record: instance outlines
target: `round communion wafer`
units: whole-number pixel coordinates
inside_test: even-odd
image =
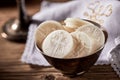
[[[55,30],[61,29],[59,30],[64,29],[60,23],[56,21],[50,20],[48,21],[46,21],[40,24],[36,30],[35,35],[35,41],[38,47],[41,48],[42,43],[46,36],[51,32]]]
[[[104,35],[101,29],[100,30],[97,26],[91,25],[85,25],[83,26],[79,28],[78,27],[78,31],[77,29],[76,31],[71,33],[72,37],[77,39],[78,44],[73,53],[69,55],[65,56],[68,58],[73,58],[86,56],[92,54],[98,49],[104,45],[105,39]]]
[[[89,35],[83,32],[72,32],[74,33],[70,33],[79,41],[77,42],[81,45],[77,45],[77,49],[76,47],[74,54],[73,52],[74,55],[70,56],[73,57],[71,56],[76,57],[81,57],[89,55],[94,51],[97,49],[93,48],[96,46],[95,41],[92,37],[88,36]]]
[[[63,27],[67,30],[65,31],[71,32],[75,31],[77,28],[83,25],[89,24],[93,25],[93,24],[87,21],[77,18],[68,18],[64,20],[65,25]]]
[[[44,42],[43,40],[42,49],[44,53],[45,54],[49,56],[59,58],[63,58],[67,55],[71,53],[74,49],[76,45],[75,42],[76,41],[72,38],[71,34],[64,30],[57,30],[52,32],[45,38]]]
[[[75,31],[78,32],[83,32],[87,34],[89,36],[94,40],[95,46],[94,45],[95,49],[93,50],[98,49],[102,46],[104,45],[105,41],[105,37],[103,31],[98,27],[94,25],[84,25],[80,27]]]

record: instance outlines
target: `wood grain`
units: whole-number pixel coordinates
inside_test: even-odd
[[[99,65],[91,67],[89,71],[82,76],[78,76],[74,78],[70,78],[65,76],[59,72],[59,71],[52,67],[37,66],[33,65],[26,64],[21,62],[20,59],[25,47],[25,43],[17,43],[8,41],[4,39],[0,36],[0,80],[120,80],[120,79],[116,74],[110,65]],[[2,28],[1,26],[9,19],[13,17],[17,17],[17,12],[15,7],[6,7],[4,8],[0,8],[0,33],[2,32]],[[29,13],[29,14],[33,15],[35,13],[39,10],[39,4],[34,4],[36,5],[29,5],[28,4],[27,9]]]

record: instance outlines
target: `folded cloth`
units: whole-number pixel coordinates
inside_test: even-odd
[[[120,78],[120,37],[119,35],[116,39],[115,37],[115,44],[116,44],[115,48],[112,49],[110,53],[111,55],[110,61],[111,65],[116,72],[119,76]]]
[[[106,29],[108,33],[108,37],[107,42],[98,60],[95,65],[102,64],[110,64],[111,62],[111,58],[112,58],[110,53],[113,48],[115,48],[116,44],[115,43],[116,40],[114,39],[120,36],[120,20],[119,16],[120,12],[120,1],[114,0],[80,0],[81,1],[73,0],[75,1],[71,1],[62,3],[57,3],[45,1],[43,1],[41,7],[41,11],[40,11],[33,16],[32,18],[36,20],[42,21],[49,20],[54,20],[61,21],[67,18],[68,17],[77,17],[79,18],[91,20],[96,22],[100,24]],[[35,37],[34,34],[36,29],[38,25],[34,23],[32,23],[29,28],[28,36],[26,46],[23,54],[21,58],[21,61],[26,63],[45,66],[50,66],[50,65],[41,54],[41,52],[36,48],[34,38]],[[120,65],[120,62],[119,63]]]

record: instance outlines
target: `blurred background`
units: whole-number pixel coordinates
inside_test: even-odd
[[[24,26],[23,28],[23,31],[22,31],[24,35],[24,32],[27,32],[27,29],[25,29],[25,31],[24,31],[24,27],[27,25],[25,23],[27,23],[23,19],[25,19],[23,16],[27,15],[28,16],[32,17],[35,13],[37,13],[38,11],[40,11],[40,5],[42,0],[0,0],[0,32],[1,32],[2,37],[6,38],[6,34],[4,35],[4,32],[8,34],[7,36],[11,35],[10,37],[12,36],[12,37],[14,37],[20,33],[17,34],[17,32],[20,32],[20,30],[19,31],[17,31],[18,30],[18,28],[16,29],[16,31],[13,31],[13,29],[11,28],[12,26],[10,23],[7,22],[12,21],[11,19],[16,19],[17,20],[19,18],[19,22],[21,21],[23,21],[22,23],[17,23],[21,25],[22,24],[22,26]],[[21,9],[24,8],[23,12],[22,11],[20,11],[20,6],[22,6],[23,5],[23,7],[21,7]],[[11,23],[14,23],[16,21],[14,20],[14,22],[11,22]],[[20,4],[20,3],[24,3],[24,4]],[[25,12],[25,15],[23,14]],[[7,39],[10,39],[7,37]],[[18,6],[18,4],[20,5]],[[27,33],[25,33],[25,34],[27,34]],[[17,36],[20,37],[20,36]],[[22,15],[20,16],[20,15]],[[6,26],[6,25],[8,25]],[[11,25],[11,27],[10,26]],[[14,34],[12,35],[12,34]],[[25,36],[26,37],[26,35]],[[18,38],[16,37],[16,38]],[[21,37],[23,39],[23,38]],[[22,12],[22,13],[21,13]],[[26,18],[27,19],[27,18]],[[20,19],[21,19],[21,20]],[[27,20],[26,20],[27,21]],[[25,25],[24,25],[25,24]],[[29,25],[28,25],[29,26]],[[11,32],[10,31],[11,31]],[[15,36],[14,36],[15,35]],[[26,39],[26,38],[25,38]],[[13,40],[14,40],[14,39]]]
[[[16,0],[0,0],[0,28],[5,22],[5,21],[9,20],[11,18],[16,17],[17,19],[18,15],[18,12]],[[40,7],[41,0],[25,0],[25,6],[27,14],[31,16],[37,12],[39,11]]]

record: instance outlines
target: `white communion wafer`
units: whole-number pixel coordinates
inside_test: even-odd
[[[82,57],[92,54],[104,44],[105,40],[104,34],[103,34],[102,30],[97,27],[98,26],[90,25],[85,25],[81,27],[77,30],[76,31],[71,33],[72,36],[77,39],[78,43],[78,44],[73,53],[69,55],[65,56],[68,58],[71,58]]]
[[[78,41],[80,45],[77,45],[77,47],[74,53],[76,55],[73,57],[81,57],[89,55],[93,52],[95,48],[93,47],[96,46],[94,39],[90,36],[87,36],[89,35],[83,32],[72,32],[74,33],[70,33],[76,38],[77,38]]]
[[[56,21],[50,20],[48,21],[46,21],[40,24],[36,30],[35,35],[35,41],[38,47],[41,48],[43,40],[44,40],[47,35],[51,32],[55,30],[56,30],[60,29],[58,30],[64,29],[60,23]]]
[[[93,39],[94,41],[95,46],[93,46],[93,51],[97,50],[98,49],[102,46],[104,45],[105,41],[105,37],[103,31],[98,27],[94,25],[82,25],[84,26],[80,27],[75,31],[78,32],[84,32],[85,33]]]
[[[44,53],[45,54],[49,56],[59,58],[63,58],[67,55],[71,53],[74,49],[76,45],[75,44],[74,40],[71,35],[71,34],[64,30],[57,30],[52,32],[45,38],[44,42],[43,40],[42,49]]]
[[[89,24],[93,25],[93,24],[87,21],[77,18],[66,18],[68,19],[64,20],[65,25],[64,28],[69,32],[73,32],[74,31],[79,27],[83,25]]]

